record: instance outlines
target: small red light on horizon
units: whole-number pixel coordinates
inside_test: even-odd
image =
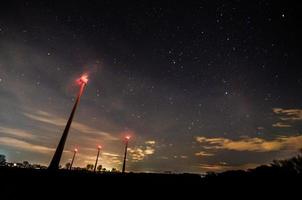
[[[125,138],[126,140],[130,140],[131,136],[127,135]]]

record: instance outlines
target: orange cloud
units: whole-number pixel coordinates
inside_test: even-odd
[[[216,138],[196,137],[196,141],[203,144],[207,144],[206,149],[222,149],[238,151],[246,151],[263,152],[276,151],[284,149],[293,150],[297,150],[301,148],[302,146],[302,137],[301,135],[299,136],[284,136],[278,137],[272,140],[268,140],[260,138],[242,138],[238,140],[233,140],[226,138],[224,138],[220,137]]]
[[[219,172],[231,170],[245,170],[254,168],[260,165],[257,163],[251,163],[236,165],[230,165],[224,162],[219,162],[221,163],[213,164],[200,164],[199,167],[202,171],[209,172],[209,171],[214,172]]]
[[[132,161],[136,162],[139,161],[143,160],[146,156],[151,155],[155,153],[155,149],[154,146],[156,142],[154,141],[147,141],[145,142],[146,146],[135,147],[133,148],[128,148],[130,155],[132,159]]]
[[[145,144],[154,145],[156,142],[153,140],[149,140],[151,141],[146,141]]]

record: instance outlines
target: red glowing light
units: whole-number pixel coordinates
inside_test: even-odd
[[[88,82],[88,74],[83,74],[78,80],[77,78],[77,83],[80,85],[89,83]]]
[[[102,149],[102,146],[100,145],[98,145],[98,149]]]
[[[76,148],[75,147],[74,152],[77,152],[79,150]]]
[[[126,140],[130,140],[131,136],[127,135],[125,138]]]

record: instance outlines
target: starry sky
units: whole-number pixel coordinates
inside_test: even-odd
[[[82,167],[94,162],[99,143],[103,146],[100,162],[106,168],[121,168],[124,147],[123,138],[126,134],[131,134],[127,170],[138,172],[192,172],[221,171],[233,169],[246,169],[295,155],[302,146],[302,101],[301,88],[302,84],[301,55],[301,22],[298,16],[301,8],[293,2],[267,0],[243,1],[239,0],[203,1],[186,1],[178,3],[174,1],[111,1],[107,0],[78,3],[47,1],[40,2],[22,1],[8,1],[0,7],[0,154],[5,154],[10,162],[28,161],[48,165],[60,138],[79,89],[74,80],[84,73],[89,73],[89,81],[82,97],[67,140],[61,164],[70,162],[74,147],[79,149],[74,165]]]

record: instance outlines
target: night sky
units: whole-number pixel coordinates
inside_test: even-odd
[[[166,171],[179,172],[191,172],[220,171],[232,169],[244,169],[268,163],[275,159],[288,158],[296,154],[302,146],[302,106],[301,29],[300,6],[288,1],[263,0],[245,1],[236,0],[214,1],[186,1],[179,3],[172,1],[108,1],[65,2],[53,2],[8,1],[0,6],[0,154],[5,154],[10,162],[26,161],[48,165],[63,131],[78,90],[75,79],[84,73],[89,73],[89,81],[81,100],[69,134],[61,162],[63,166],[71,159],[74,147],[79,149],[74,165],[82,167],[94,163],[98,143],[103,146],[100,164],[109,169],[114,168],[121,169],[124,148],[123,137],[131,133],[127,171],[160,172]]]

